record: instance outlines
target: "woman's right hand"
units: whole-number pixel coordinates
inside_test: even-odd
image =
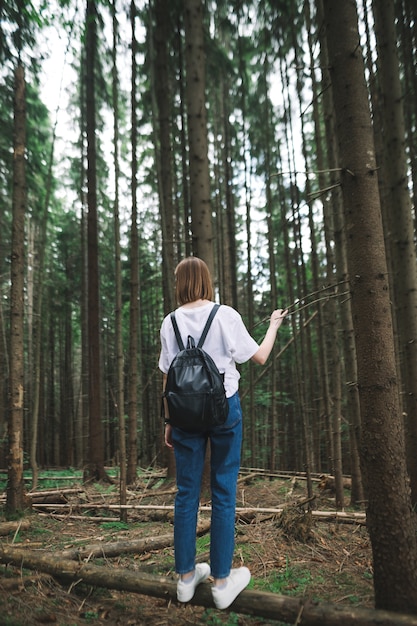
[[[278,330],[278,329],[282,323],[282,322],[288,313],[288,309],[277,309],[271,314],[270,321],[270,326]]]
[[[272,350],[276,338],[277,332],[289,310],[287,309],[276,309],[271,315],[268,329],[264,338],[259,347],[258,351],[252,356],[252,360],[257,364],[264,365],[268,358]]]

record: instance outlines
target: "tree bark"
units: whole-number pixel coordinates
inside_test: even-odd
[[[136,83],[137,79],[137,66],[136,59],[137,51],[136,28],[136,2],[132,0],[130,6],[130,14],[132,38],[131,49],[132,66],[131,87],[131,122],[132,126],[131,135],[132,164],[131,177],[131,194],[132,204],[130,234],[130,293],[129,316],[129,354],[128,387],[128,444],[127,467],[127,483],[132,484],[137,478],[137,441],[138,381],[138,339],[139,333],[138,329],[139,319],[139,267],[138,248],[137,203],[137,127],[136,119],[137,91]]]
[[[130,541],[120,541],[106,544],[102,542],[98,544],[87,545],[77,548],[64,550],[59,553],[59,558],[63,558],[75,560],[80,560],[85,558],[100,557],[113,557],[122,554],[138,554],[152,550],[159,550],[173,545],[173,534],[165,535]],[[0,524],[0,535],[2,528]]]
[[[119,482],[120,504],[126,504],[127,500],[126,488],[127,484],[126,430],[125,425],[125,405],[123,333],[122,275],[120,235],[119,190],[120,167],[119,160],[119,76],[117,62],[118,25],[117,16],[116,0],[113,0],[112,5],[113,40],[112,53],[112,85],[113,119],[114,163],[115,193],[113,216],[114,214],[115,270],[115,328],[116,372],[116,414],[118,418],[119,433],[118,431],[120,477]],[[126,521],[126,512],[121,510],[120,517],[122,521]]]
[[[378,73],[382,96],[378,101],[383,103],[382,107],[384,158],[382,165],[384,198],[388,220],[388,231],[390,235],[387,239],[391,248],[392,273],[391,278],[392,292],[395,296],[395,310],[398,330],[399,360],[401,364],[406,430],[407,463],[409,472],[413,506],[417,505],[417,269],[412,211],[405,140],[405,124],[403,106],[404,98],[399,74],[398,43],[396,30],[394,1],[390,0],[373,2],[373,8],[378,56]]]
[[[89,421],[89,445],[88,458],[86,464],[86,479],[103,480],[106,476],[104,468],[104,445],[103,428],[101,418],[101,376],[99,286],[98,251],[98,217],[97,212],[96,129],[95,74],[95,62],[97,46],[96,22],[97,18],[95,0],[87,0],[86,23],[86,110],[87,132],[87,200],[88,206],[87,229],[88,248],[87,252],[88,260],[88,343],[89,348],[88,365]]]
[[[9,534],[19,532],[22,530],[29,530],[31,523],[29,519],[23,519],[18,521],[2,522],[0,524],[0,536],[5,536]]]
[[[342,401],[341,376],[341,363],[339,349],[339,326],[335,299],[327,303],[326,325],[319,324],[319,341],[328,347],[327,353],[329,358],[325,361],[323,370],[324,376],[329,382],[324,384],[325,393],[331,390],[331,402],[328,406],[332,416],[331,420],[333,441],[332,446],[333,454],[332,463],[335,479],[336,508],[342,509],[344,504],[343,486],[342,475],[343,471],[341,441]],[[319,188],[325,188],[324,173],[327,166],[324,144],[320,130],[320,120],[317,94],[318,87],[315,75],[313,47],[314,47],[310,14],[310,3],[305,3],[304,7],[308,36],[310,56],[310,69],[312,76],[313,104],[313,116],[316,139],[317,169],[319,173]],[[323,216],[326,256],[326,276],[328,285],[334,284],[336,279],[333,246],[335,235],[335,222],[330,203],[325,197],[323,203]],[[309,208],[309,218],[312,246],[312,255],[314,254],[313,274],[315,278],[315,290],[319,289],[318,271],[319,265],[318,260],[313,209],[314,202],[311,202]],[[318,306],[319,320],[323,321],[323,306]],[[309,178],[307,175],[306,186],[306,192],[310,187]],[[304,137],[303,144],[303,150],[305,150],[307,143]],[[325,336],[328,340],[326,345],[324,341]],[[305,156],[306,163],[308,163],[307,154]],[[300,101],[300,112],[303,105]],[[308,197],[312,197],[312,193],[308,193]]]
[[[362,440],[361,459],[368,501],[367,518],[373,554],[375,599],[377,608],[417,613],[417,559],[416,520],[411,505],[405,459],[404,434],[397,385],[393,330],[375,157],[373,136],[359,35],[356,7],[355,3],[335,3],[331,0],[324,0],[323,5],[341,165],[341,184],[347,233],[347,255],[352,294],[352,309],[357,351],[359,393],[362,418]]]
[[[340,309],[340,324],[343,348],[345,385],[347,402],[346,417],[349,425],[350,459],[352,483],[351,492],[351,501],[353,505],[364,500],[364,495],[360,465],[359,452],[361,425],[359,398],[357,384],[357,373],[356,350],[352,320],[351,301],[346,299]],[[348,281],[348,272],[346,254],[346,241],[343,214],[342,196],[340,191],[334,191],[331,199],[333,218],[334,240],[336,267],[336,282],[344,286]],[[337,186],[337,177],[336,172],[332,171],[333,167],[339,160],[336,140],[333,99],[331,89],[323,88],[323,110],[326,136],[327,158],[326,166],[330,169],[330,179],[331,185]],[[329,65],[326,46],[322,45],[320,51],[320,56],[322,72],[322,85],[326,86],[330,84],[328,69]],[[317,23],[323,23],[322,2],[318,2]],[[320,189],[326,188],[327,182],[323,172],[319,177]],[[314,57],[311,61],[313,70]],[[318,169],[325,170],[324,165]],[[320,130],[317,124],[316,133]]]
[[[204,43],[203,16],[204,5],[202,0],[184,0],[184,14],[186,51],[185,55],[186,67],[186,93],[188,128],[189,152],[190,187],[193,245],[194,253],[206,262],[212,274],[214,275],[214,257],[210,192],[210,185],[208,155],[207,122],[205,87],[205,64],[206,60]]]
[[[155,0],[155,29],[154,33],[155,47],[155,59],[152,74],[152,84],[155,103],[154,119],[155,149],[155,161],[157,165],[158,183],[162,236],[162,276],[164,299],[164,313],[167,314],[175,308],[174,293],[174,280],[175,258],[174,250],[178,254],[178,242],[174,241],[174,232],[179,232],[174,227],[173,192],[173,175],[172,171],[173,159],[171,145],[171,109],[172,105],[170,76],[169,75],[169,58],[167,45],[170,31],[169,11],[164,0]]]
[[[25,503],[23,473],[23,422],[24,400],[24,269],[25,265],[24,244],[25,235],[24,229],[26,202],[26,185],[25,162],[26,138],[26,117],[25,84],[24,70],[22,65],[18,65],[15,74],[14,129],[15,134],[14,149],[13,184],[13,211],[12,234],[10,313],[10,378],[9,382],[10,396],[10,412],[8,422],[8,457],[7,512],[13,513],[24,509]]]

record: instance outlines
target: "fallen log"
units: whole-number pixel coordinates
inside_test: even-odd
[[[18,521],[0,522],[0,536],[4,536],[9,534],[13,532],[17,532],[21,530],[26,530],[30,527],[31,523],[29,519],[23,519]]]
[[[43,509],[47,508],[60,509],[64,508],[72,510],[81,509],[99,509],[118,510],[122,509],[133,510],[151,510],[174,511],[174,505],[128,505],[108,504],[104,503],[100,504],[61,504],[51,505],[34,503],[33,507],[36,509]],[[361,512],[331,511],[316,511],[312,510],[310,514],[314,517],[325,520],[338,521],[351,523],[355,521],[363,524],[366,520],[366,514]],[[250,507],[236,507],[236,513],[241,514],[274,514],[278,515],[283,512],[284,508]],[[211,512],[211,506],[204,505],[199,508],[199,512]]]
[[[318,485],[318,489],[324,493],[325,492],[334,494],[336,490],[336,480],[334,476],[326,475],[320,475],[320,481]],[[351,482],[352,482],[350,477],[342,477],[342,484],[343,488],[351,490]]]
[[[113,516],[113,517],[96,516],[92,517],[88,517],[84,515],[73,515],[69,513],[63,514],[57,514],[53,512],[47,513],[43,513],[37,512],[40,517],[45,517],[54,519],[62,521],[68,520],[76,520],[88,522],[99,523],[106,522],[104,523],[115,522],[120,522],[120,517]]]
[[[73,560],[81,560],[85,559],[89,560],[95,557],[102,557],[109,558],[119,556],[122,554],[138,554],[151,551],[159,550],[173,545],[173,534],[168,534],[159,536],[145,538],[137,540],[123,540],[109,543],[101,542],[93,544],[84,545],[74,548],[65,549],[54,553],[57,558],[61,558]],[[17,545],[13,547],[16,551],[27,551],[27,545]]]
[[[73,560],[97,557],[106,557],[108,558],[118,556],[122,554],[139,554],[144,552],[148,552],[152,550],[159,550],[173,545],[173,534],[168,534],[154,537],[150,537],[142,539],[121,541],[106,543],[102,542],[64,550],[59,553],[59,557],[66,558]]]
[[[349,607],[327,603],[320,603],[264,592],[244,590],[227,610],[282,621],[289,624],[296,623],[303,626],[417,626],[417,616],[353,607]],[[170,577],[149,575],[125,570],[93,565],[89,563],[79,563],[64,559],[57,559],[55,554],[49,553],[40,555],[31,551],[24,552],[7,547],[0,547],[0,562],[13,564],[21,568],[35,569],[49,574],[61,580],[82,582],[89,585],[137,593],[176,602],[176,581]],[[190,604],[214,608],[209,583],[203,583],[198,588]]]
[[[100,542],[66,549],[55,553],[58,558],[63,558],[73,560],[89,559],[96,557],[104,557],[109,558],[118,556],[122,554],[139,554],[152,551],[160,550],[167,547],[172,546],[174,542],[173,533],[163,535],[155,536],[134,540],[122,540],[114,542]],[[197,530],[197,536],[201,536],[207,533],[210,529],[210,522],[198,523]],[[27,550],[27,545],[18,545],[13,547],[17,550]]]
[[[153,490],[146,487],[143,491],[139,491],[136,493],[132,493],[132,498],[139,498],[140,500],[144,498],[169,495],[175,495],[177,491],[177,487],[175,487],[165,490]]]
[[[70,488],[65,488],[49,490],[28,491],[27,494],[33,497],[38,497],[54,495],[60,495],[62,494],[67,495],[81,493],[85,491],[83,487],[74,487]]]
[[[52,579],[51,575],[47,574],[33,574],[35,575],[24,577],[20,576],[12,578],[6,578],[3,576],[0,581],[0,589],[3,591],[8,591],[21,590],[25,589],[28,585],[37,585],[41,582],[50,582]]]

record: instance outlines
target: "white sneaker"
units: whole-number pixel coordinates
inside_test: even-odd
[[[228,578],[225,586],[220,588],[213,586],[212,591],[213,601],[217,609],[224,609],[230,606],[232,603],[245,587],[249,584],[251,577],[250,570],[246,567],[241,567],[236,569],[232,569]]]
[[[210,575],[210,566],[206,563],[200,563],[195,565],[195,570],[194,577],[190,580],[186,582],[180,579],[177,584],[177,597],[178,601],[183,602],[188,602],[193,598],[196,588],[200,583],[205,581]]]

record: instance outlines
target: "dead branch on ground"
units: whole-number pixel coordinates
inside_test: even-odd
[[[43,510],[50,508],[58,510],[72,510],[83,509],[92,510],[99,509],[116,510],[125,509],[135,511],[174,511],[174,505],[127,505],[107,504],[103,502],[102,504],[60,504],[52,505],[35,503],[33,508]],[[365,522],[366,518],[365,513],[359,512],[335,511],[311,511],[312,516],[317,518],[322,521],[334,521],[360,524]],[[283,512],[284,508],[266,507],[236,507],[236,513],[247,516],[261,514],[272,514],[279,515]],[[211,512],[211,506],[205,505],[200,507],[200,512]]]

